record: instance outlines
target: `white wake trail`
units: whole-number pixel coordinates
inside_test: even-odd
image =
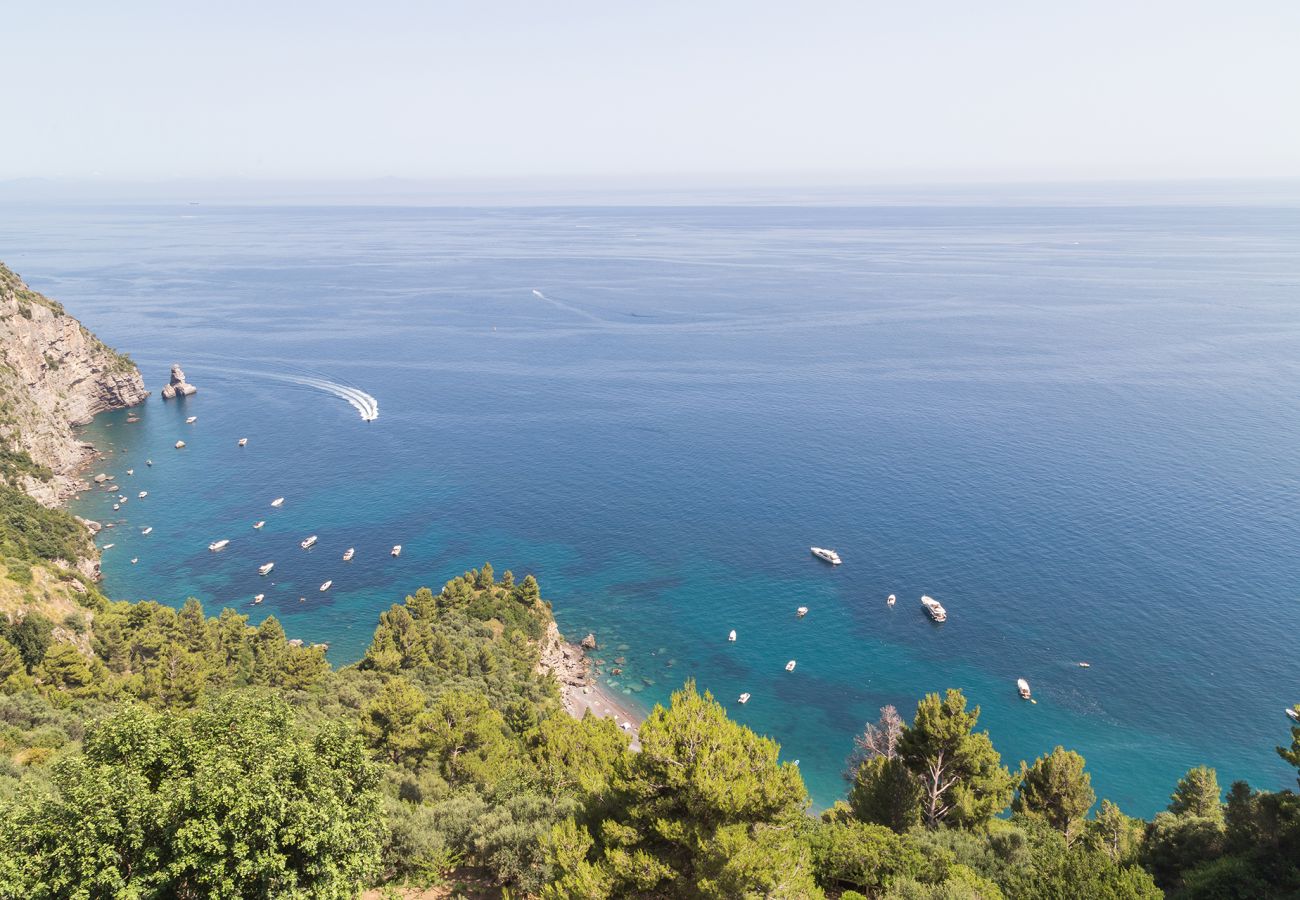
[[[378,418],[378,404],[376,398],[362,390],[319,378],[286,374],[273,376],[305,386],[317,388],[345,400],[358,411],[364,421],[372,421]]]

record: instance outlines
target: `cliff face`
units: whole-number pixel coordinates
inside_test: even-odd
[[[54,506],[82,486],[75,473],[93,456],[93,448],[75,437],[71,426],[88,422],[96,413],[141,403],[148,395],[137,367],[127,358],[107,347],[55,302],[29,289],[16,274],[0,263],[0,451],[22,451],[54,474],[48,480],[19,473],[18,484],[44,504]]]

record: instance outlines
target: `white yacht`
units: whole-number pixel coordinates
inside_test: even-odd
[[[1286,715],[1292,720],[1296,722],[1300,722],[1300,713],[1294,708],[1287,708],[1285,711]]]
[[[799,606],[796,611],[797,617],[801,618],[807,615],[808,611],[808,607],[804,606]]]
[[[272,501],[270,505],[274,508],[278,508],[282,506],[285,500],[285,497],[279,497]]]
[[[146,491],[140,491],[138,494],[138,499],[142,499],[148,496],[148,492]]]
[[[265,520],[260,520],[253,525],[253,529],[260,529],[265,525]]]
[[[841,560],[838,554],[835,550],[816,547],[811,547],[811,554],[833,565],[841,565]]]
[[[751,693],[746,692],[739,695],[738,702],[741,704],[746,704],[751,697]]]
[[[796,660],[791,660],[786,663],[785,670],[788,672],[794,672],[796,665]]]
[[[320,586],[319,591],[322,592],[328,591],[332,585],[332,580],[327,580]]]
[[[274,562],[269,562],[259,567],[259,574],[263,576],[267,575],[274,567]]]
[[[887,605],[891,607],[896,604],[896,597],[893,593],[887,597]]]
[[[315,534],[300,542],[301,548],[305,550],[311,548],[316,543],[318,538]]]
[[[154,527],[150,526],[142,529],[142,534],[145,535],[152,533]]]
[[[923,595],[921,599],[921,603],[934,621],[939,622],[945,622],[947,617],[946,610],[939,602],[928,596]]]
[[[1017,687],[1020,697],[1027,700],[1031,699],[1031,691],[1028,682],[1023,678],[1019,678],[1017,681]]]
[[[255,596],[253,600],[254,604],[260,604],[264,599],[264,594],[260,593]]]
[[[398,544],[393,546],[390,552],[392,557],[397,557],[401,555],[402,549],[402,545]]]
[[[737,639],[737,632],[733,629],[729,632],[728,641],[731,642],[735,642]]]
[[[116,545],[113,543],[108,543],[108,544],[103,545],[102,550],[106,550],[111,549]]]
[[[229,539],[222,539],[210,544],[208,548],[211,551],[216,552],[225,548],[229,543]]]
[[[343,561],[350,561],[353,557],[355,552],[354,548],[349,547],[345,552],[342,557]]]
[[[243,447],[247,445],[248,439],[246,438],[240,438],[238,442],[238,446]]]
[[[183,440],[178,440],[175,444],[175,449],[183,449],[186,445]]]
[[[190,416],[185,420],[187,424],[192,424],[197,421],[197,416]]]

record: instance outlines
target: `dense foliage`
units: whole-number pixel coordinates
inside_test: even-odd
[[[924,697],[909,723],[891,707],[866,729],[849,764],[847,800],[813,818],[798,767],[779,761],[777,744],[729,720],[720,704],[689,682],[641,725],[639,753],[613,721],[565,715],[556,682],[538,665],[554,624],[534,578],[495,577],[488,565],[450,581],[437,593],[424,588],[383,612],[364,660],[335,672],[318,649],[290,641],[274,617],[255,625],[231,609],[209,619],[194,599],[176,609],[151,603],[93,603],[78,628],[31,610],[0,625],[0,897],[348,897],[367,884],[435,884],[462,879],[508,887],[513,895],[557,898],[666,897],[875,898],[879,900],[1079,898],[1282,898],[1300,895],[1300,796],[1232,785],[1224,802],[1213,770],[1194,768],[1175,788],[1168,811],[1145,823],[1096,798],[1082,757],[1059,746],[1012,775],[960,691]],[[1281,755],[1300,767],[1299,727]]]

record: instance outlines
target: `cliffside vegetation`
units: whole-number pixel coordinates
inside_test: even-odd
[[[539,643],[552,619],[533,579],[495,578],[488,565],[385,610],[362,662],[333,671],[321,651],[290,641],[274,617],[255,625],[231,609],[209,619],[194,599],[179,608],[88,599],[79,631],[36,617],[0,630],[0,897],[351,896],[365,885],[494,883],[518,895],[558,898],[653,897],[1033,898],[1294,897],[1300,890],[1300,797],[1233,784],[1224,803],[1213,770],[1193,769],[1174,789],[1168,811],[1144,823],[1095,798],[1083,758],[1059,747],[1012,772],[979,726],[979,714],[957,690],[922,698],[910,723],[889,707],[860,737],[846,799],[814,818],[797,766],[779,762],[777,744],[729,720],[721,706],[689,682],[642,724],[638,754],[613,721],[565,716],[553,678],[538,671]],[[1281,753],[1300,767],[1300,727]]]

